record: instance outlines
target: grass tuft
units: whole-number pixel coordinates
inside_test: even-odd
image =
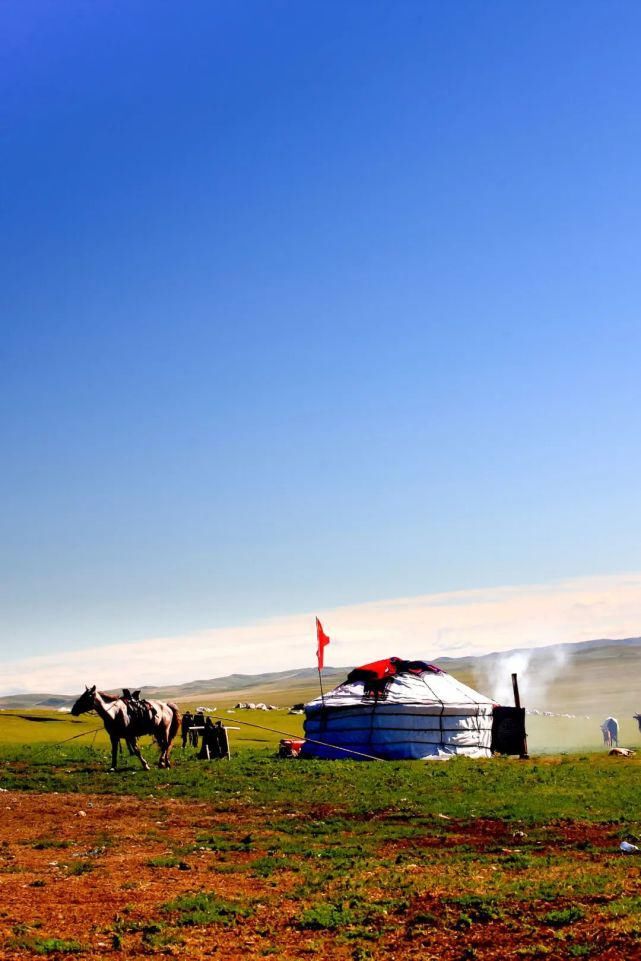
[[[14,942],[15,946],[28,950],[38,955],[61,954],[77,954],[87,952],[89,948],[77,941],[57,938],[29,938]]]
[[[569,925],[583,919],[585,917],[583,910],[575,906],[571,906],[567,908],[551,911],[544,915],[542,919],[543,922],[553,927],[561,927]]]
[[[240,918],[247,917],[251,914],[251,908],[238,902],[226,900],[211,892],[199,892],[192,894],[185,894],[163,905],[162,911],[177,915],[176,924],[183,926],[201,926],[212,924],[234,925]]]

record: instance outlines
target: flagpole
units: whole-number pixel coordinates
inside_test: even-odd
[[[322,677],[320,664],[319,661],[317,665],[318,669],[319,683],[321,695],[323,710],[325,707],[324,694],[322,682]],[[317,660],[318,662],[318,657]]]
[[[325,704],[323,687],[322,682],[322,664],[324,661],[324,647],[329,641],[324,632],[318,617],[316,617],[317,651],[317,666],[319,679],[319,683],[323,710],[325,709]]]

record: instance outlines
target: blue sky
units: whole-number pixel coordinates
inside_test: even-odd
[[[1,384],[0,651],[10,659],[201,630],[394,597],[641,570],[640,223],[641,219],[640,8],[635,3],[192,3],[22,2],[2,5],[2,228],[0,232]]]

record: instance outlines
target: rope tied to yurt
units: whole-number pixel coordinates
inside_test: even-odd
[[[369,760],[382,761],[383,759],[374,755],[330,743],[302,735],[298,736],[284,731],[242,720],[235,717],[233,722],[277,734],[289,739],[295,738],[297,740],[344,752],[351,755],[364,758]]]

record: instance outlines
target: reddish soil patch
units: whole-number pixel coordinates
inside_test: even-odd
[[[211,805],[200,802],[96,796],[6,793],[0,796],[0,931],[1,957],[6,960],[40,956],[28,943],[35,939],[38,945],[52,938],[79,943],[83,952],[59,951],[55,956],[85,959],[102,958],[173,957],[236,959],[265,956],[268,943],[256,933],[256,918],[262,930],[278,927],[278,957],[296,958],[314,953],[312,937],[285,924],[293,919],[292,908],[274,903],[274,883],[229,870],[252,858],[251,853],[235,852],[223,856],[198,848],[197,838],[206,832],[227,829],[232,840],[244,837],[252,826],[252,818],[217,814]],[[219,924],[180,928],[180,943],[162,948],[144,944],[145,933],[126,929],[164,921],[161,906],[180,895],[205,890],[232,901],[252,902],[254,917],[251,924],[241,921],[231,929]],[[179,846],[197,846],[182,859],[182,867],[153,867],[149,861],[167,856]],[[287,879],[279,875],[279,888],[287,887]],[[335,957],[350,957],[350,953],[340,952]]]
[[[457,961],[539,957],[558,959],[584,956],[610,961],[641,958],[641,936],[631,923],[615,924],[605,908],[615,895],[606,887],[591,893],[584,885],[580,897],[547,901],[540,888],[511,911],[485,914],[484,904],[458,904],[444,872],[458,870],[462,881],[473,876],[478,891],[499,872],[537,881],[535,868],[512,863],[526,845],[529,859],[548,865],[561,849],[569,865],[589,878],[591,869],[616,856],[617,836],[614,827],[565,824],[520,830],[499,820],[480,819],[465,824],[435,820],[434,829],[411,839],[380,836],[381,869],[363,871],[363,888],[372,899],[383,889],[387,864],[397,864],[399,880],[408,882],[406,900],[381,912],[381,919],[346,938],[340,929],[303,930],[298,922],[302,909],[323,902],[323,890],[312,896],[301,887],[302,876],[294,854],[285,869],[274,873],[253,870],[260,859],[286,857],[275,845],[264,813],[249,809],[233,814],[217,812],[213,804],[154,798],[13,793],[0,794],[0,956],[8,961],[47,956],[84,959],[178,957],[195,961],[212,957],[227,961],[273,957],[292,961],[309,957],[358,960],[384,957],[386,961]],[[247,916],[187,926],[162,906],[180,896],[204,891],[248,909]],[[618,896],[633,897],[641,890],[639,867],[611,860],[617,872]],[[567,909],[580,902],[582,914],[571,927],[556,927],[546,920],[546,911]],[[462,851],[461,861],[451,865],[447,857]],[[407,853],[416,852],[416,864]]]

